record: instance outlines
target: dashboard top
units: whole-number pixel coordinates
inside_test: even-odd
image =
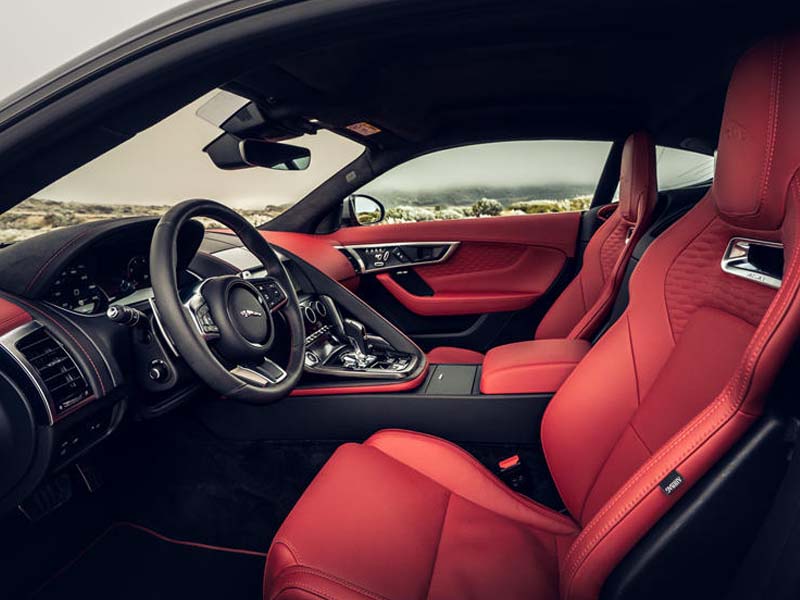
[[[48,302],[53,305],[82,314],[100,314],[112,303],[128,304],[147,299],[150,286],[149,277],[150,243],[158,218],[132,218],[96,222],[56,231],[19,242],[0,250],[0,288],[15,295]],[[184,278],[190,277],[185,271],[202,243],[204,230],[200,223],[190,220],[181,232],[177,250],[177,266]]]

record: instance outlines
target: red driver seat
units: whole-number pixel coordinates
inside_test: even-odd
[[[800,248],[797,229],[800,217],[800,37],[774,39],[758,45],[741,59],[730,85],[721,132],[715,182],[708,196],[650,246],[631,280],[631,301],[625,313],[594,346],[553,398],[542,421],[541,434],[548,465],[569,514],[562,515],[510,490],[468,454],[451,443],[423,434],[393,430],[380,432],[362,444],[346,444],[337,451],[303,495],[277,534],[267,558],[264,598],[375,600],[486,598],[554,600],[596,599],[607,576],[639,539],[719,460],[762,412],[763,401],[800,329]],[[742,259],[759,259],[740,244],[733,249],[735,275],[722,269],[721,261],[733,237],[784,245],[785,268],[779,290],[764,284],[763,273],[748,270]]]
[[[642,130],[628,136],[623,149],[620,172],[619,208],[599,227],[587,245],[580,271],[559,296],[543,318],[536,332],[535,339],[590,339],[608,316],[622,281],[633,248],[649,225],[657,198],[655,147],[650,135]],[[432,349],[427,356],[430,363],[481,364],[484,355],[476,351],[455,347],[443,346]]]

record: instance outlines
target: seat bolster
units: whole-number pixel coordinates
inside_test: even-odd
[[[427,353],[427,359],[430,364],[482,364],[484,356],[481,352],[456,347],[444,346],[434,348]]]
[[[386,600],[385,597],[360,588],[351,583],[326,573],[300,565],[274,572],[281,573],[271,583],[271,599],[276,600],[320,600],[320,598],[342,600]],[[273,571],[268,567],[265,573],[272,573]]]
[[[451,492],[492,512],[558,536],[569,536],[577,533],[577,527],[573,520],[550,509],[510,489],[471,455],[459,447],[437,437],[410,431],[390,429],[381,431],[370,437],[364,444],[377,449],[392,458],[419,472]]]

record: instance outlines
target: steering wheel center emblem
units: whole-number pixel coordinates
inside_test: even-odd
[[[255,317],[259,317],[263,316],[263,313],[258,311],[248,309],[244,309],[240,311],[239,312],[240,316],[244,318]]]

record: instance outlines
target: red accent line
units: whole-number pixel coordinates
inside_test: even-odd
[[[205,544],[201,543],[174,539],[159,533],[146,527],[130,522],[116,522],[110,527],[109,531],[116,527],[127,526],[141,531],[151,535],[163,541],[178,545],[193,547],[209,550],[231,553],[262,557],[266,558],[267,554],[263,552]]]
[[[78,346],[91,365],[96,375],[103,395],[105,395],[106,391],[101,374],[91,357],[91,356],[83,346],[70,331],[66,329],[63,325],[40,308],[38,309],[30,303],[16,296],[14,301],[18,301],[37,312],[59,328]]]
[[[105,537],[113,530],[120,527],[129,527],[139,530],[165,542],[209,550],[254,556],[266,558],[266,553],[247,550],[230,548],[186,541],[170,538],[143,526],[129,522],[115,522],[89,544],[75,557],[67,563],[48,579],[31,594],[32,598],[36,596],[78,562]]]
[[[61,254],[70,246],[75,242],[89,233],[92,229],[86,229],[70,239],[54,253],[38,270],[34,276],[29,282],[25,289],[25,293],[29,292],[35,283],[53,260]]]

